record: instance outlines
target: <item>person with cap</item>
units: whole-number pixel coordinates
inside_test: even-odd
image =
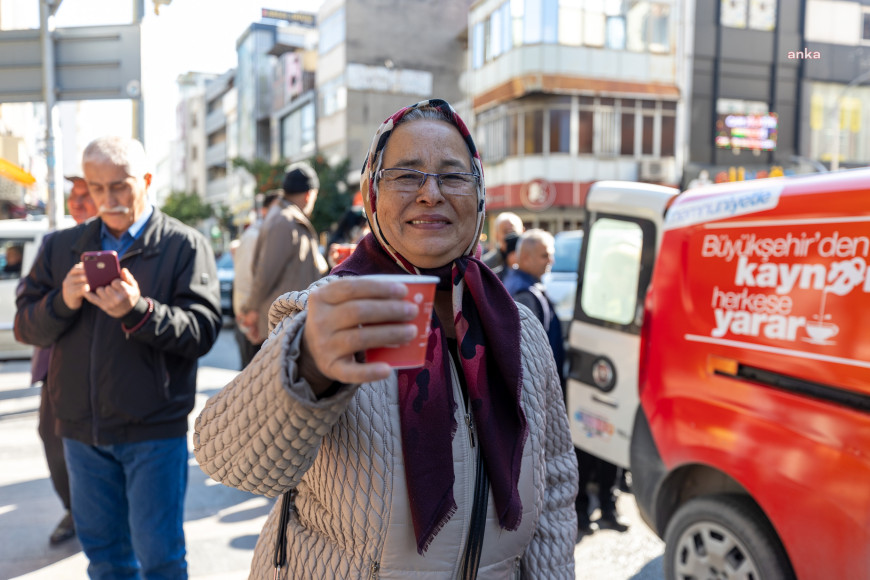
[[[247,337],[254,345],[262,344],[268,334],[269,309],[273,301],[286,292],[304,289],[327,273],[328,266],[319,249],[317,233],[309,219],[318,195],[319,180],[313,168],[306,163],[298,163],[288,167],[282,185],[283,197],[279,199],[278,205],[266,218],[257,238],[252,265],[252,281],[251,290],[241,309],[238,321],[248,329]]]
[[[42,385],[39,415],[38,431],[43,444],[46,459],[52,484],[64,507],[64,515],[49,537],[49,544],[57,545],[75,537],[75,528],[71,512],[70,487],[63,447],[62,439],[55,432],[55,415],[47,393],[48,389],[45,383],[48,371],[51,348],[35,347],[31,360],[31,385]],[[67,206],[70,214],[76,224],[80,224],[97,215],[97,209],[84,178],[80,176],[64,176],[72,185],[67,200]],[[51,234],[43,238],[44,245]]]
[[[80,224],[97,215],[97,208],[90,194],[87,183],[83,177],[79,176],[65,176],[65,179],[71,182],[72,186],[67,199],[67,204],[69,213],[76,223]]]

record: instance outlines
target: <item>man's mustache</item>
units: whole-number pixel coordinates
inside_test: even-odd
[[[110,207],[102,205],[99,208],[99,214],[120,214],[122,215],[130,213],[130,208],[123,206],[118,206]]]

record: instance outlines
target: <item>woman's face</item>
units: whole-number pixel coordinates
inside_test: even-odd
[[[474,189],[467,195],[443,195],[435,178],[428,177],[423,186],[413,193],[404,194],[391,191],[380,181],[377,205],[378,221],[385,239],[402,256],[416,266],[422,268],[433,268],[445,265],[464,254],[476,232],[477,218],[477,193]],[[404,123],[395,128],[383,152],[382,168],[407,168],[429,173],[472,172],[470,153],[459,131],[451,124],[439,120],[419,119]]]

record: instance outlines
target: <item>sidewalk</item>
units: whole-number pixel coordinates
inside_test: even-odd
[[[86,579],[87,561],[75,539],[56,547],[49,547],[48,537],[64,513],[51,484],[37,428],[40,389],[30,388],[29,361],[0,362],[0,580],[67,580]],[[193,456],[190,444],[189,477],[184,526],[186,534],[190,579],[234,580],[247,578],[253,547],[273,501],[219,485],[208,478],[199,468]],[[236,375],[237,371],[218,367],[237,368],[238,355],[232,342],[231,329],[225,329],[211,353],[199,361],[197,406],[190,416],[191,426],[207,398],[219,390]]]

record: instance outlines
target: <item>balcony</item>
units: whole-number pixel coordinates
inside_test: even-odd
[[[222,142],[211,146],[206,149],[205,160],[205,167],[211,167],[221,165],[225,165],[227,162],[227,142]]]

